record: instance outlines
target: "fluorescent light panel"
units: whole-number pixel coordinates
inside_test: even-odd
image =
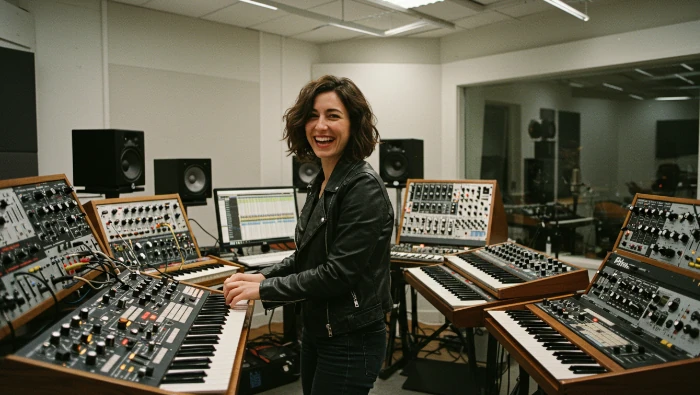
[[[386,36],[390,36],[402,33],[420,28],[425,26],[429,24],[429,23],[423,20],[418,20],[418,21],[402,26],[392,29],[385,31],[384,33]]]
[[[330,26],[341,28],[348,30],[357,32],[374,36],[381,37],[382,35],[374,32],[355,27],[345,25],[337,23],[329,23]]]
[[[442,0],[382,0],[384,1],[400,7],[405,9],[414,8],[426,5],[444,1]]]
[[[619,91],[623,91],[623,88],[622,88],[618,86],[606,83],[601,84],[605,87]]]
[[[675,74],[676,77],[689,84],[694,85],[696,84],[691,80],[685,77],[678,74]]]
[[[692,98],[688,96],[679,96],[677,97],[658,97],[654,100],[661,101],[670,101],[685,100],[689,100]]]
[[[279,8],[269,5],[265,4],[251,0],[239,0],[241,1],[249,4],[254,5],[265,8],[273,10],[277,10]]]
[[[568,84],[572,87],[577,88],[583,88],[584,86],[584,84],[576,82],[571,82]]]
[[[654,75],[641,69],[637,68],[636,67],[635,71],[643,75],[650,77],[654,77]]]
[[[644,98],[640,96],[632,94],[630,94],[629,97],[630,97],[637,100],[644,100]]]
[[[543,0],[546,2],[584,21],[584,22],[590,20],[589,16],[579,11],[560,0]]]
[[[694,71],[694,68],[684,63],[681,63],[681,66],[686,69],[690,71]]]

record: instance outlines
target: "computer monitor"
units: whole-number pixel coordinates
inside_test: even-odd
[[[242,247],[294,241],[295,229],[298,216],[295,188],[291,187],[227,188],[218,188],[214,190],[214,198],[220,244],[222,248]]]

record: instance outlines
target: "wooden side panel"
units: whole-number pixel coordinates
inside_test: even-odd
[[[507,241],[508,237],[508,231],[507,218],[503,203],[501,192],[497,181],[492,181],[494,190],[489,227],[489,233],[487,236],[487,240],[486,245],[496,244]]]

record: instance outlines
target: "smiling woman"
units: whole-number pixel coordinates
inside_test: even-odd
[[[322,169],[308,187],[308,194],[296,228],[296,252],[280,264],[264,269],[258,274],[236,274],[225,281],[224,290],[227,304],[234,304],[243,299],[260,299],[266,309],[289,303],[300,303],[304,327],[302,337],[301,372],[304,394],[366,394],[373,386],[381,366],[386,348],[386,327],[384,319],[392,304],[389,288],[389,262],[390,242],[393,226],[393,210],[383,183],[378,175],[364,159],[371,154],[379,140],[373,113],[363,94],[350,79],[325,76],[307,84],[301,91],[296,102],[284,115],[286,123],[284,135],[291,153],[302,161],[320,161]]]

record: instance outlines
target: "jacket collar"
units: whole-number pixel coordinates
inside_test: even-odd
[[[323,191],[335,192],[337,191],[350,172],[363,161],[354,161],[349,158],[347,154],[344,154],[338,162],[332,172],[330,179],[326,185]],[[319,172],[314,180],[307,187],[309,191],[318,193],[320,190],[320,186],[325,178],[322,165]]]

